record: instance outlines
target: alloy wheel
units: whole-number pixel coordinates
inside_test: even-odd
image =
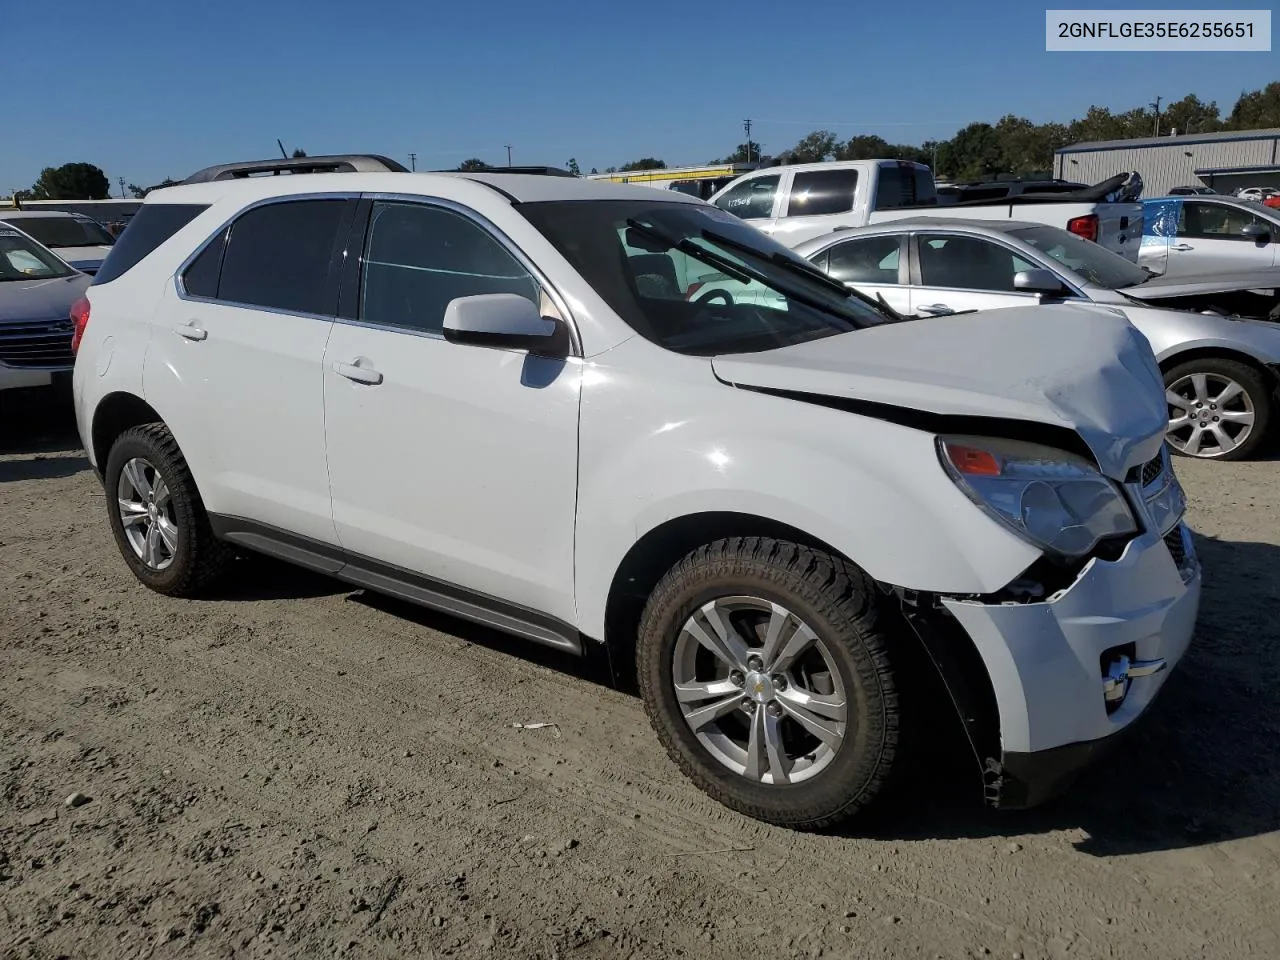
[[[729,596],[706,602],[690,616],[681,629],[673,650],[673,685],[683,718],[704,748],[723,766],[750,781],[772,785],[798,783],[817,775],[833,761],[845,740],[848,709],[845,689],[833,657],[823,640],[800,618],[780,604],[759,597]]]
[[[1254,428],[1255,409],[1248,391],[1238,382],[1221,374],[1205,372],[1188,374],[1169,385],[1166,390],[1166,398],[1169,408],[1168,441],[1178,451],[1188,456],[1203,458],[1215,458],[1225,455],[1248,440]]]
[[[135,555],[145,566],[154,571],[163,571],[173,563],[178,546],[179,528],[175,518],[173,500],[167,483],[152,464],[144,458],[133,458],[124,464],[117,485],[118,512],[125,536]]]

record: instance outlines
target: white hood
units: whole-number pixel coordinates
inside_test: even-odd
[[[1000,418],[1049,424],[1073,430],[1086,442],[1105,474],[1120,480],[1128,469],[1155,456],[1163,439],[1168,415],[1162,378],[1148,341],[1123,318],[1108,310],[1072,305],[1009,308],[890,324],[766,352],[715,357],[712,366],[718,378],[736,385],[871,402],[941,415]]]

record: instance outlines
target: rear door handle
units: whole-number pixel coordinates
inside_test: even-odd
[[[335,362],[333,368],[335,372],[351,381],[367,385],[380,385],[383,380],[383,375],[368,365],[361,366],[359,361],[349,363]]]
[[[1171,250],[1184,251],[1189,251],[1195,249],[1192,245],[1184,243],[1180,243],[1171,246]]]
[[[194,321],[190,321],[186,324],[179,324],[172,327],[176,333],[186,339],[194,341],[202,341],[207,339],[208,333]]]

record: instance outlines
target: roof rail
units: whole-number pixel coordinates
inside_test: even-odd
[[[204,168],[184,179],[181,184],[188,184],[247,178],[257,175],[268,175],[337,172],[410,172],[404,166],[385,156],[370,154],[350,154],[263,160],[216,165]]]
[[[565,169],[548,166],[501,166],[499,167],[486,167],[479,169],[464,171],[460,171],[456,169],[435,171],[443,173],[451,173],[464,172],[474,174],[485,174],[502,173],[532,175],[540,175],[570,177],[578,176]]]

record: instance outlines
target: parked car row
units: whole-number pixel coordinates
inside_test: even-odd
[[[72,334],[71,307],[84,293],[92,278],[74,268],[29,235],[4,221],[0,221],[0,391],[15,388],[49,386],[56,377],[68,377],[72,366],[71,340]]]
[[[339,173],[287,174],[289,161],[227,167],[151,193],[73,310],[75,415],[86,451],[106,490],[105,515],[124,562],[140,582],[164,595],[198,596],[226,571],[233,549],[258,551],[579,655],[604,655],[619,683],[634,677],[652,725],[674,762],[707,794],[752,817],[796,828],[823,828],[861,812],[922,758],[923,712],[950,709],[973,757],[974,789],[997,807],[1029,807],[1064,789],[1087,762],[1146,711],[1192,639],[1202,577],[1168,452],[1165,383],[1149,343],[1117,309],[1087,301],[903,319],[725,210],[674,191],[496,172],[410,175],[364,161]],[[779,184],[787,205],[812,199],[791,170]],[[898,242],[898,265],[917,261],[920,246]]]

